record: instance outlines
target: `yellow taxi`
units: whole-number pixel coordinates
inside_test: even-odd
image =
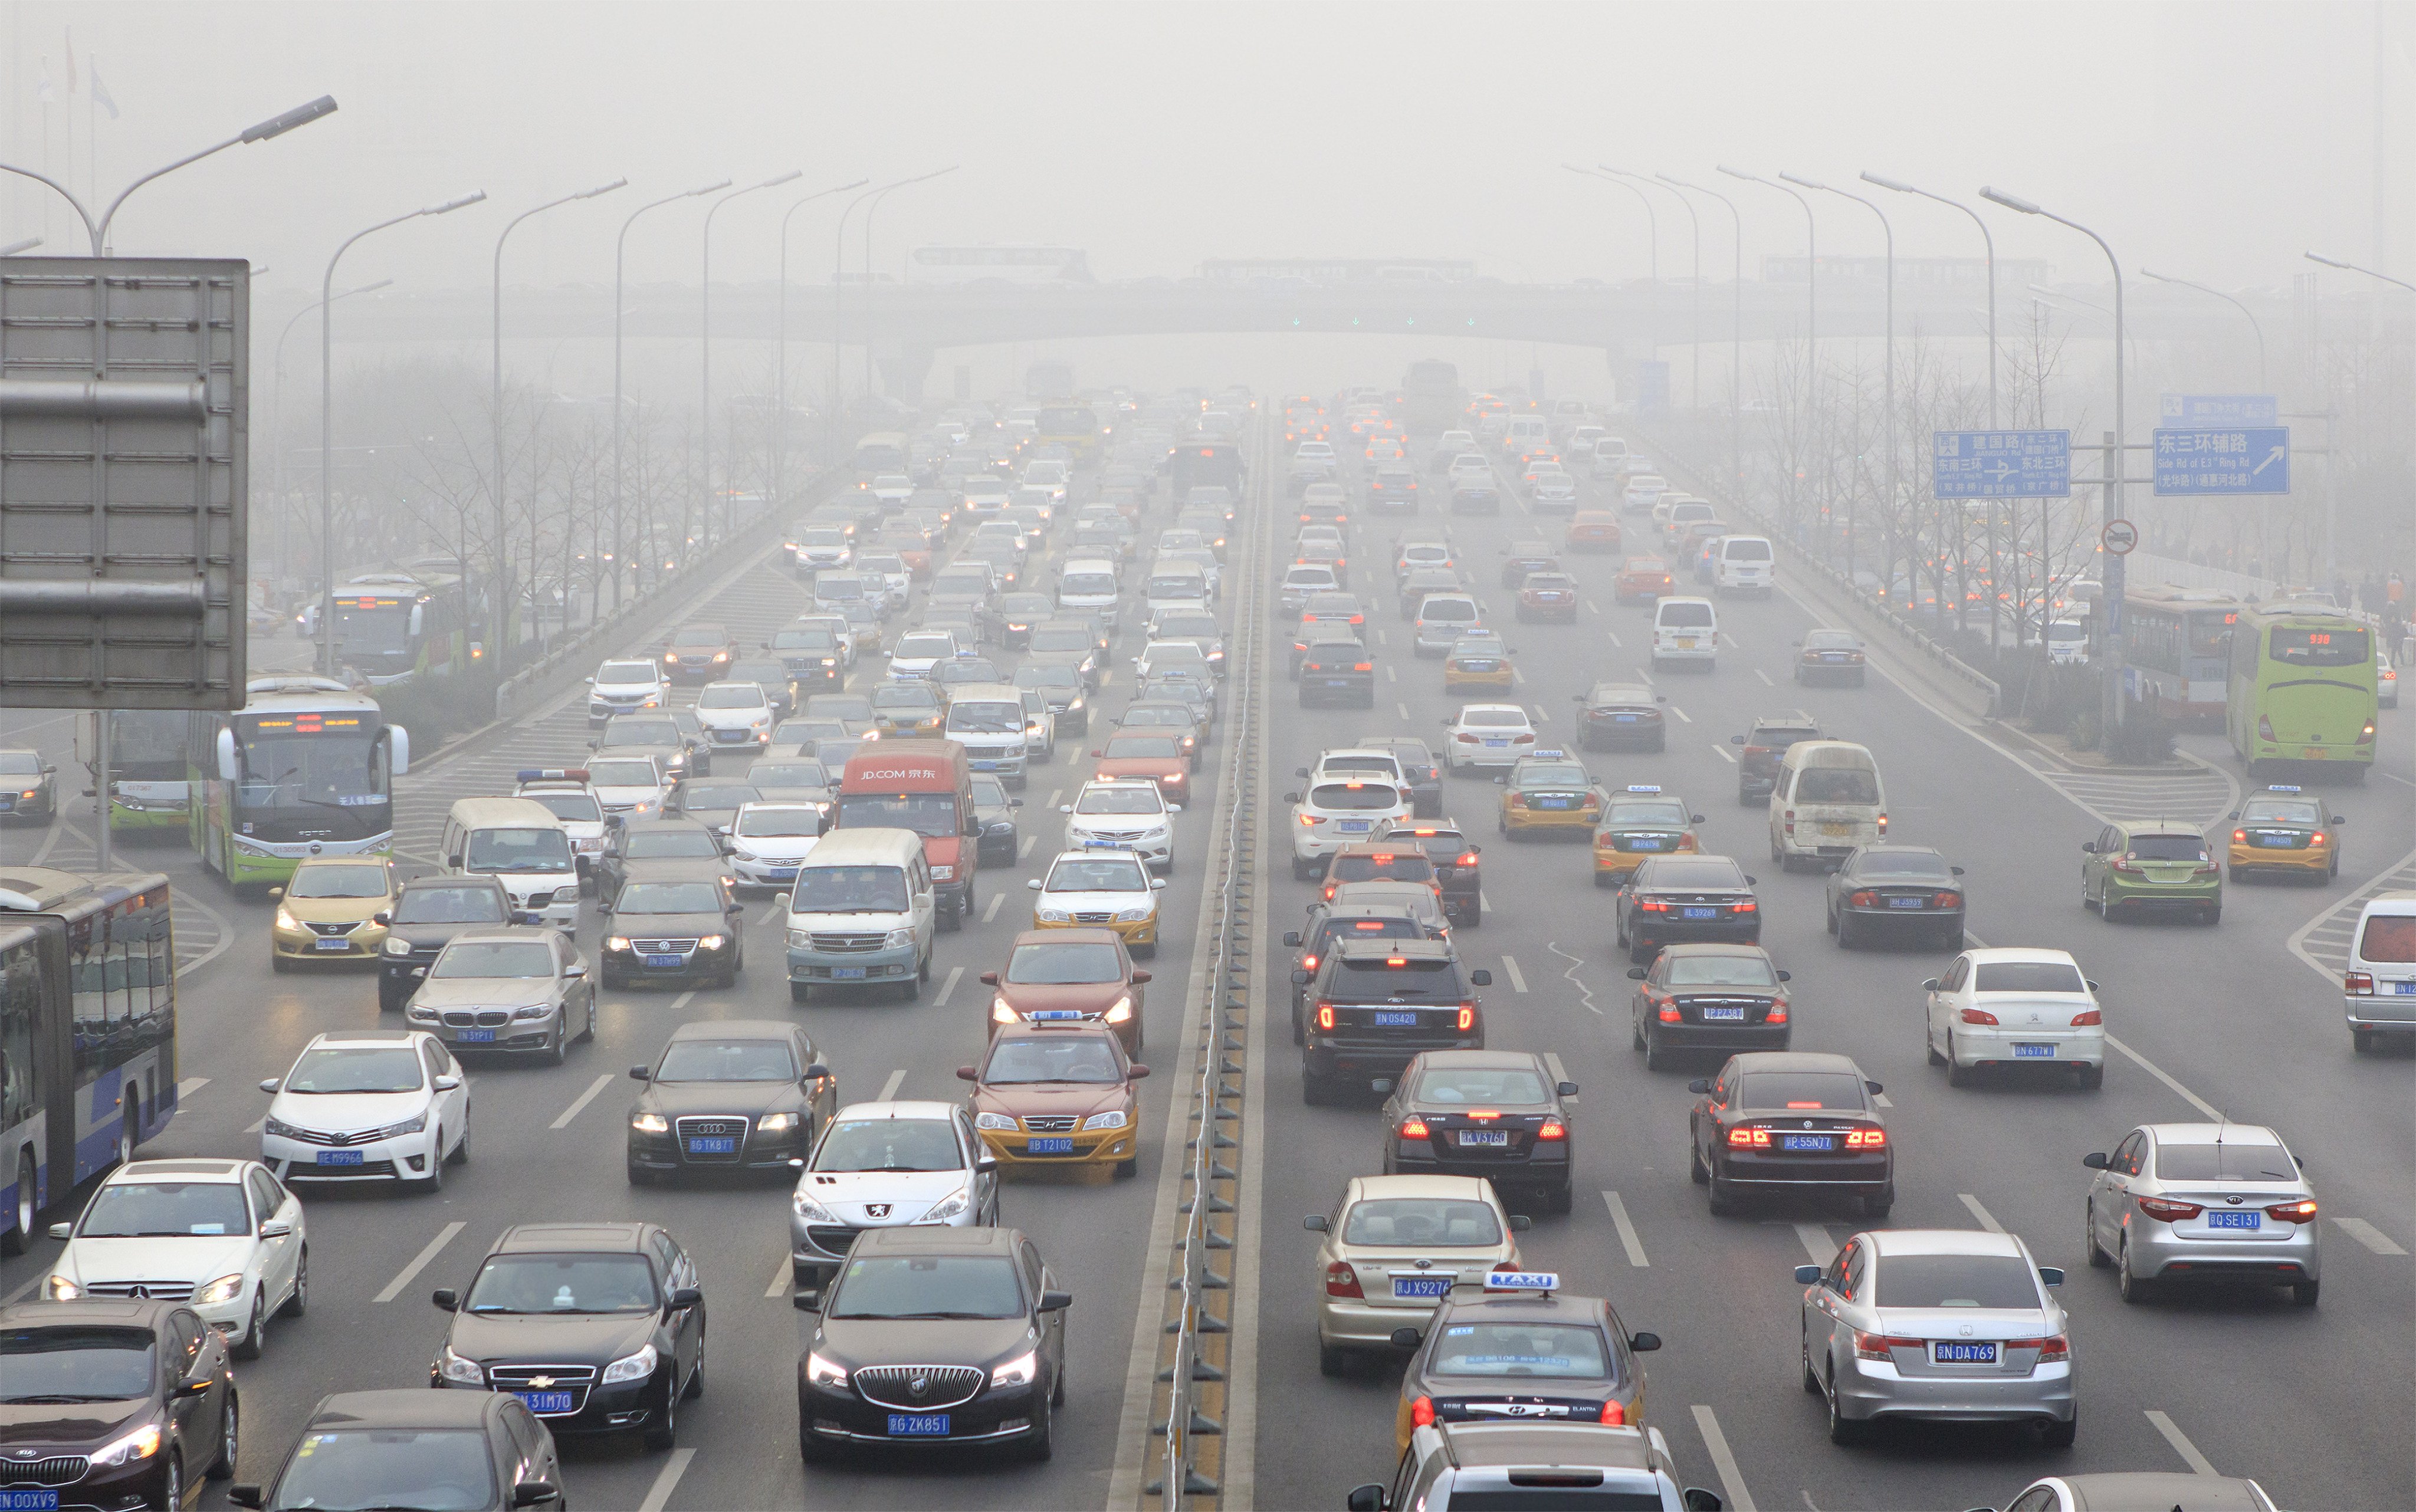
[[[1623,791],[1613,795],[1595,826],[1593,838],[1594,881],[1597,887],[1616,887],[1653,855],[1693,853],[1699,849],[1699,837],[1693,826],[1705,822],[1704,816],[1690,813],[1684,800],[1666,795],[1658,785],[1628,785]]]
[[[1138,1172],[1138,1104],[1135,1082],[1149,1075],[1149,1067],[1129,1061],[1114,1031],[1099,1024],[1050,1022],[1003,1030],[990,1040],[980,1066],[959,1068],[958,1076],[974,1085],[971,1100],[976,1130],[989,1154],[1005,1169],[1110,1165],[1117,1177],[1130,1177]]]
[[[2227,858],[2229,879],[2236,882],[2254,873],[2288,874],[2327,880],[2337,876],[2340,864],[2337,829],[2343,817],[2326,813],[2320,801],[2304,797],[2301,786],[2274,785],[2254,794],[2228,816],[2233,824]]]
[[[1033,929],[1095,927],[1113,929],[1134,956],[1146,957],[1155,954],[1158,926],[1157,892],[1166,889],[1167,879],[1149,876],[1140,856],[1128,850],[1078,849],[1061,852],[1049,865],[1046,877],[1027,880],[1027,887],[1036,893]]]
[[[1498,819],[1500,832],[1514,839],[1538,834],[1591,834],[1608,803],[1608,794],[1592,779],[1583,763],[1561,750],[1539,750],[1518,760],[1499,781],[1503,786]]]
[[[269,896],[279,904],[271,923],[272,967],[280,972],[304,960],[374,966],[381,956],[388,928],[384,919],[390,915],[400,884],[391,860],[376,856],[321,856],[301,860],[286,885],[269,890]]]
[[[1473,689],[1510,689],[1516,684],[1517,673],[1508,649],[1496,635],[1488,634],[1465,636],[1452,645],[1443,661],[1443,692],[1452,693]]]

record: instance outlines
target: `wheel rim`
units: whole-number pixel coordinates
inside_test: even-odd
[[[172,1454],[167,1465],[165,1477],[166,1489],[166,1505],[171,1512],[177,1512],[183,1505],[180,1461]]]
[[[294,1301],[298,1309],[307,1307],[309,1280],[308,1270],[308,1252],[306,1248],[299,1255],[294,1292]]]
[[[35,1200],[35,1173],[29,1162],[21,1162],[17,1180],[16,1226],[20,1235],[31,1237],[36,1216]]]
[[[222,1467],[231,1474],[236,1467],[239,1444],[239,1408],[237,1399],[230,1392],[224,1407],[221,1432]]]

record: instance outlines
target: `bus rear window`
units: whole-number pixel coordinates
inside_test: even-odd
[[[2331,667],[2357,666],[2373,660],[2370,632],[2363,626],[2345,625],[2318,627],[2276,626],[2271,631],[2269,644],[2271,659],[2294,666]]]

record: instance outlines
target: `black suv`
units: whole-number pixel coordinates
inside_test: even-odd
[[[1309,906],[1303,929],[1285,932],[1282,944],[1300,952],[1295,961],[1291,1008],[1292,1042],[1304,1043],[1308,983],[1325,955],[1340,940],[1425,940],[1431,937],[1425,924],[1405,908],[1385,903],[1334,903],[1322,901]]]
[[[1738,762],[1738,796],[1741,806],[1766,801],[1774,790],[1788,748],[1797,742],[1825,738],[1811,715],[1802,711],[1759,716],[1748,734],[1730,737],[1730,743],[1743,748]]]
[[[379,963],[379,1004],[383,1011],[401,1010],[444,946],[465,929],[499,927],[536,921],[536,916],[516,913],[502,881],[491,876],[477,875],[458,876],[433,876],[406,880],[385,919],[388,930]]]
[[[1371,654],[1347,628],[1317,628],[1307,631],[1306,646],[1297,651],[1298,703],[1302,709],[1336,703],[1371,710],[1375,702],[1374,665]]]
[[[1483,1008],[1472,989],[1491,985],[1489,971],[1464,969],[1449,941],[1388,940],[1345,944],[1328,952],[1314,974],[1295,969],[1293,983],[1308,987],[1303,1074],[1304,1101],[1316,1105],[1350,1084],[1383,1091],[1416,1055],[1427,1050],[1484,1049]]]

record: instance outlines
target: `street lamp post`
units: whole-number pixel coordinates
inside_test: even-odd
[[[282,396],[285,383],[284,345],[298,322],[325,306],[316,301],[297,311],[285,324],[274,348],[271,438],[275,455],[272,461],[273,488],[280,529],[276,531],[278,564],[283,567],[288,531],[282,528],[289,515],[284,469],[287,449],[282,429]],[[394,280],[386,278],[334,294],[334,300],[339,301],[390,287]]]
[[[43,245],[44,238],[38,236],[24,239],[0,247],[0,257],[11,256],[31,250]]]
[[[714,202],[708,209],[703,224],[701,289],[701,377],[702,483],[704,492],[702,517],[709,525],[715,491],[712,473],[713,422],[711,397],[710,253],[713,222],[720,208],[738,197],[793,181],[802,176],[802,169],[793,171],[731,191]],[[726,537],[732,524],[732,507],[725,491],[722,513],[722,534]]]
[[[2126,493],[2126,454],[2124,292],[2120,263],[2106,240],[2091,229],[2018,197],[1984,185],[1979,196],[2018,213],[2042,217],[2087,235],[2107,258],[2113,275],[2114,365],[2114,425],[2109,482],[2105,492],[2103,517],[2106,525],[2122,516]],[[2103,632],[2106,666],[2100,689],[2100,727],[2107,742],[2123,722],[2122,690],[2127,671],[2124,629],[2125,570],[2123,555],[2107,552],[2100,592],[2104,606]]]
[[[2331,483],[2336,464],[2336,455],[2331,436],[2333,405],[2326,403],[2328,427],[2327,445],[2326,552],[2328,583],[2338,580],[2337,552],[2334,543],[2333,502]],[[2340,270],[2358,273],[2415,293],[2416,284],[2383,273],[2376,269],[2311,251],[2305,253],[2307,260]]]
[[[783,215],[780,222],[779,240],[776,367],[776,419],[772,475],[774,503],[785,504],[785,473],[789,412],[786,400],[789,277],[789,231],[792,218],[799,209],[829,195],[863,187],[869,180],[860,179],[849,184],[826,188],[795,201]]]
[[[727,187],[732,181],[727,179],[659,198],[640,206],[624,221],[616,239],[613,318],[613,366],[614,377],[612,420],[613,475],[613,506],[616,555],[613,576],[616,608],[619,603],[619,574],[622,561],[629,564],[632,591],[639,590],[642,563],[653,554],[650,530],[641,531],[647,536],[645,552],[633,556],[626,537],[623,457],[624,368],[623,365],[624,290],[627,236],[637,219],[647,212],[683,200],[700,197]]]
[[[322,671],[332,677],[337,673],[334,640],[332,496],[332,322],[333,280],[340,259],[353,245],[373,233],[421,217],[444,215],[486,200],[485,191],[481,190],[433,206],[428,206],[375,223],[350,236],[331,255],[323,277],[322,307],[322,441],[320,633]]]
[[[2239,298],[2205,284],[2185,278],[2155,273],[2143,267],[2138,271],[2141,277],[2156,281],[2169,283],[2199,292],[2225,301],[2239,309],[2250,323],[2257,344],[2258,392],[2264,392],[2267,381],[2267,348],[2260,322],[2251,307]]]
[[[1700,226],[1694,206],[1684,194],[1676,194],[1676,198],[1688,216],[1691,233],[1691,268],[1690,290],[1692,334],[1690,359],[1690,411],[1699,415],[1700,407],[1701,318]],[[1599,172],[1620,182],[1631,182],[1631,187],[1652,182],[1646,175],[1598,164]]]
[[[1885,289],[1883,401],[1886,409],[1883,431],[1887,456],[1885,472],[1888,504],[1886,519],[1893,522],[1898,502],[1898,466],[1894,390],[1894,263],[1892,225],[1875,202],[1846,190],[1784,172],[1779,177],[1808,189],[1835,194],[1870,209],[1882,226],[1885,242]],[[1850,500],[1846,545],[1846,575],[1850,585],[1854,576],[1855,542],[1852,510]],[[1991,517],[1991,564],[1994,571],[1995,549],[1993,514]],[[1995,616],[1991,616],[1991,647],[1996,645]]]
[[[1744,486],[1741,437],[1742,308],[1742,222],[1740,210],[1731,197],[1704,187],[1682,181],[1665,173],[1655,173],[1655,179],[1678,190],[1702,193],[1721,202],[1731,213],[1733,235],[1730,427],[1731,437],[1729,472],[1731,488],[1741,490]]]
[[[108,231],[119,208],[135,190],[159,177],[233,146],[269,140],[338,111],[337,102],[328,95],[247,128],[236,135],[166,164],[136,178],[116,195],[98,219],[68,187],[41,172],[0,162],[0,172],[9,172],[39,181],[62,195],[76,211],[86,229],[93,257],[107,256]]]
[[[1806,300],[1806,384],[1804,402],[1807,416],[1817,408],[1818,372],[1817,319],[1817,219],[1807,197],[1787,185],[1723,164],[1717,166],[1717,171],[1724,174],[1774,188],[1795,199],[1805,214],[1807,222]]]
[[[951,166],[913,177],[886,186],[873,194],[866,210],[862,232],[865,272],[865,358],[866,367],[865,393],[868,402],[873,392],[874,354],[871,335],[873,313],[872,226],[874,216],[885,196],[896,189],[929,181],[954,172],[958,165]]]
[[[493,541],[492,575],[487,598],[490,612],[489,636],[500,667],[512,650],[508,628],[511,601],[506,524],[506,462],[505,443],[502,341],[501,330],[503,254],[509,235],[522,222],[540,213],[573,202],[594,198],[627,186],[626,177],[604,185],[557,198],[528,209],[507,221],[498,235],[493,255],[491,327],[492,466],[489,490],[492,505]],[[536,610],[535,504],[532,501],[531,606]]]
[[[1629,189],[1638,199],[1644,210],[1648,224],[1648,252],[1651,281],[1657,287],[1659,283],[1657,258],[1657,217],[1649,196],[1638,187],[1601,170],[1590,171],[1577,165],[1564,163],[1563,168],[1567,171],[1590,179],[1595,179]]]

